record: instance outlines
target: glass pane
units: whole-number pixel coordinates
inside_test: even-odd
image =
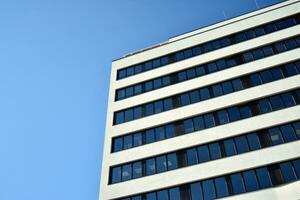
[[[238,91],[243,89],[243,85],[241,80],[240,79],[236,79],[232,81],[232,83],[234,91]]]
[[[197,76],[201,76],[207,74],[205,72],[205,68],[202,66],[200,66],[196,68],[196,74]]]
[[[299,140],[300,138],[300,122],[297,122],[293,124],[294,129],[296,134]]]
[[[132,135],[128,135],[124,137],[124,147],[122,148],[127,149],[132,148],[133,144],[132,141],[133,143],[132,139]]]
[[[202,145],[204,146],[201,146],[197,148],[198,152],[198,157],[199,163],[209,161],[210,159],[208,147],[207,145]]]
[[[300,160],[299,159],[294,161],[293,160],[293,165],[298,178],[299,180],[300,176]]]
[[[204,52],[208,52],[213,50],[211,43],[210,42],[203,45]]]
[[[228,94],[233,92],[233,88],[230,81],[222,83],[222,86],[224,94]]]
[[[280,127],[284,141],[287,142],[288,142],[292,141],[297,140],[293,127],[289,124],[290,125],[285,125]]]
[[[274,80],[279,80],[283,78],[283,74],[280,68],[278,67],[271,69],[271,72],[273,76]]]
[[[261,75],[262,81],[263,83],[267,83],[273,81],[273,79],[272,75],[270,71],[264,71],[260,73]]]
[[[276,110],[284,108],[284,105],[279,95],[277,96],[270,97],[270,100],[272,107],[273,110]]]
[[[155,140],[154,130],[152,128],[151,130],[147,130],[145,133],[146,139],[146,144],[151,143],[153,143]]]
[[[198,163],[197,152],[196,148],[191,148],[193,149],[188,149],[187,152],[187,157],[188,165],[198,164],[196,163]]]
[[[155,129],[156,141],[159,141],[165,139],[165,131],[164,126],[160,127],[159,127]]]
[[[116,115],[115,120],[115,124],[119,124],[124,122],[124,113],[122,112],[117,112]]]
[[[157,194],[157,200],[169,200],[168,195],[168,190],[161,190],[163,191],[158,191]]]
[[[278,53],[286,51],[286,48],[283,42],[279,42],[275,44],[275,48]]]
[[[161,59],[161,64],[164,65],[170,64],[169,63],[169,57],[167,56],[163,57]]]
[[[155,159],[153,158],[151,159],[147,159],[146,162],[146,175],[150,175],[156,173],[155,164]]]
[[[243,58],[244,62],[249,62],[254,60],[253,56],[251,52],[245,52],[247,53],[243,53]]]
[[[134,74],[134,68],[132,67],[128,68],[127,69],[127,76],[130,76]]]
[[[212,63],[207,64],[207,68],[209,73],[211,73],[217,71],[217,67],[216,63],[212,62]]]
[[[259,189],[258,183],[255,172],[252,170],[244,172],[243,173],[243,174],[245,185],[247,192],[249,192],[254,191]]]
[[[209,144],[210,155],[212,160],[217,159],[222,157],[221,155],[221,151],[220,147],[218,143],[211,143],[213,144]]]
[[[112,167],[112,172],[111,183],[117,183],[121,181],[121,167],[114,167],[113,169]]]
[[[234,138],[237,150],[238,153],[242,153],[250,151],[249,150],[249,148],[246,137],[244,136],[241,136]]]
[[[183,60],[184,59],[184,55],[183,52],[179,52],[175,54],[176,60],[177,61]]]
[[[297,47],[297,44],[294,39],[290,39],[286,41],[285,42],[286,48],[289,49],[293,49]]]
[[[225,197],[229,195],[229,193],[226,180],[225,177],[219,177],[221,178],[216,178],[215,180],[215,184],[217,195],[218,198]]]
[[[170,170],[178,168],[177,162],[177,158],[176,153],[172,153],[167,155],[168,165],[168,170]]]
[[[219,123],[220,125],[224,124],[229,123],[229,118],[228,114],[226,110],[222,110],[217,112]]]
[[[248,118],[252,116],[252,112],[249,106],[244,106],[240,108],[240,114],[242,119]]]
[[[257,73],[255,74],[250,75],[250,78],[251,86],[255,86],[263,84],[262,83],[262,81],[260,75]]]
[[[134,109],[134,119],[138,119],[142,117],[142,107],[140,106],[136,107]]]
[[[190,79],[194,78],[196,75],[195,69],[193,68],[188,70],[187,71],[187,78]]]
[[[137,74],[142,72],[142,65],[138,65],[134,67],[134,71],[136,71],[133,73]]]
[[[273,49],[269,46],[265,46],[267,47],[263,47],[262,49],[264,53],[265,56],[270,56],[274,54],[274,53]]]
[[[156,68],[160,66],[161,65],[160,60],[161,59],[155,59],[153,62],[153,68]]]
[[[227,67],[232,67],[237,65],[237,63],[235,59],[233,58],[228,59],[226,61]]]
[[[271,105],[268,99],[261,99],[263,100],[259,100],[259,106],[261,113],[267,113],[272,111]]]
[[[156,101],[154,104],[155,113],[159,113],[164,111],[163,108],[163,101]]]
[[[133,88],[134,87],[130,87],[126,88],[126,97],[129,97],[133,96],[134,93]]]
[[[152,90],[153,90],[153,88],[152,81],[149,81],[145,83],[144,82],[145,92]]]
[[[135,85],[134,88],[134,94],[137,95],[142,93],[142,84],[137,84],[139,85]]]
[[[238,108],[237,107],[233,107],[226,110],[228,110],[229,117],[231,122],[236,121],[240,119],[240,113]]]
[[[233,140],[234,139],[230,139],[226,140],[223,142],[225,150],[226,156],[231,156],[237,154],[235,144]]]
[[[270,176],[266,167],[258,169],[257,168],[256,172],[260,187],[261,188],[268,188],[272,186],[272,185],[271,181]]]
[[[173,108],[173,102],[171,98],[167,98],[169,99],[165,99],[164,102],[164,108],[165,112],[167,110],[169,110]]]
[[[289,107],[297,105],[296,104],[296,103],[291,93],[289,92],[290,93],[286,93],[281,95],[283,102],[285,106],[285,107]]]
[[[220,84],[216,84],[218,85],[213,85],[212,88],[213,93],[214,97],[221,96],[223,93],[222,88]]]
[[[133,196],[131,200],[142,200],[142,197],[140,196],[135,196],[134,198]]]
[[[133,120],[133,110],[131,109],[127,109],[129,110],[125,110],[125,115],[124,113],[125,117],[123,118],[125,118],[125,122]]]
[[[170,200],[181,200],[180,197],[180,192],[178,187],[173,188],[169,189]]]
[[[204,116],[204,117],[206,128],[214,127],[215,125],[215,121],[213,115],[214,114],[207,114],[205,115]]]
[[[140,162],[136,162],[134,163],[133,164],[133,178],[137,178],[142,176],[142,163]]]
[[[222,40],[221,38],[221,43],[223,47],[230,45],[231,45],[231,42],[229,38],[223,38]]]
[[[146,194],[146,200],[156,200],[156,193],[154,192],[152,193],[150,193]]]
[[[268,130],[272,144],[275,145],[283,143],[282,135],[281,134],[281,130],[280,132],[279,128],[272,128]]]
[[[240,173],[238,173],[236,174],[230,175],[231,182],[233,189],[233,193],[236,194],[244,193],[245,191],[245,189],[243,179]]]
[[[205,180],[207,181],[203,181],[202,183],[204,198],[204,200],[209,200],[214,199],[216,198],[216,194],[214,185],[213,180]]]
[[[122,78],[126,77],[126,71],[124,68],[123,70],[119,70],[118,73],[118,79],[122,79]]]
[[[130,164],[122,166],[122,181],[124,181],[132,179],[131,165]]]
[[[180,95],[181,105],[182,106],[189,105],[190,104],[190,100],[188,92],[187,94]]]
[[[197,117],[193,118],[194,126],[195,131],[201,130],[205,128],[204,121],[202,116]],[[300,130],[299,132],[299,137],[300,135]]]
[[[192,119],[187,119],[189,120],[184,120],[184,123],[185,133],[189,133],[194,131],[194,127]]]
[[[195,103],[200,101],[200,98],[199,91],[197,90],[195,91],[190,92],[191,103]]]
[[[205,100],[210,98],[210,94],[208,88],[204,88],[200,89],[200,92],[201,100]]]
[[[290,182],[297,180],[297,178],[295,172],[291,163],[289,162],[285,162],[287,163],[281,163],[280,166],[282,173],[283,178],[285,182],[285,183]]]
[[[256,49],[258,50],[254,50],[252,51],[254,59],[255,60],[259,59],[264,57],[264,53],[263,53],[262,49]]]
[[[247,39],[251,39],[256,37],[256,35],[254,31],[253,30],[249,30],[245,32]]]
[[[121,137],[114,139],[113,152],[116,152],[122,150],[122,147],[123,141],[122,137]]]
[[[227,68],[226,63],[224,59],[220,59],[222,60],[218,60],[216,63],[219,70],[222,70],[226,68],[226,66]]]
[[[145,116],[148,116],[153,114],[154,112],[153,107],[153,103],[148,103],[150,104],[146,104],[145,107]]]
[[[178,82],[185,81],[187,79],[186,72],[187,71],[181,71],[183,72],[179,72],[178,75]]]
[[[153,82],[153,87],[154,89],[161,88],[162,87],[162,83],[161,78],[157,78],[159,79],[155,79]]]
[[[168,125],[166,125],[166,130],[165,128],[166,134],[166,138],[170,138],[175,136],[175,126],[172,124]]]
[[[123,89],[119,90],[117,92],[117,100],[119,100],[125,98],[125,90]]]
[[[265,32],[263,28],[261,27],[259,27],[255,29],[255,32],[257,36],[260,36],[265,34]]]
[[[249,134],[248,133],[247,138],[249,144],[250,150],[254,150],[262,148],[261,147],[259,139],[256,133],[251,133],[253,134]]]
[[[193,54],[194,56],[199,55],[200,55],[201,51],[200,47],[194,47],[193,50]]]
[[[221,48],[221,44],[219,40],[216,40],[212,42],[213,49],[217,49]]]
[[[201,184],[198,182],[196,183],[194,183],[190,185],[191,191],[191,200],[203,200],[203,196]]]
[[[162,84],[163,86],[167,86],[171,84],[171,77],[170,76],[166,76],[162,78]]]
[[[157,168],[156,167],[157,173],[158,173],[162,172],[167,171],[167,165],[166,156],[160,156],[156,158],[156,162]]]

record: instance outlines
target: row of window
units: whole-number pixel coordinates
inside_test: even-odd
[[[263,58],[267,57],[290,50],[291,50],[300,46],[300,36],[295,38],[282,41],[271,44],[251,50],[231,56],[216,60],[212,62],[194,67],[181,71],[177,72],[164,76],[123,88],[116,91],[116,95],[115,97],[116,101],[120,100],[141,94],[147,92],[171,85],[192,79],[209,74],[229,68]]]
[[[142,118],[148,116],[191,104],[210,99],[242,90],[252,87],[289,77],[300,73],[300,62],[296,61],[279,67],[275,67],[270,69],[244,76],[235,79],[229,80],[205,87],[196,89],[191,91],[175,95],[167,98],[161,99],[145,104],[129,108],[125,110],[118,111],[114,113],[114,124],[119,124]]]
[[[300,23],[300,14],[295,14],[297,15],[292,16],[282,19],[254,28],[238,33],[233,34],[228,36],[205,43],[194,47],[183,50],[164,56],[148,61],[138,64],[134,66],[128,67],[118,70],[117,75],[117,80],[119,80],[137,74],[160,67],[164,66],[168,64],[180,61],[188,58],[202,54],[238,43],[258,37],[267,34],[290,27],[294,26]]]
[[[125,164],[111,168],[110,179],[110,184],[121,182],[167,171],[209,161],[239,154],[263,148],[293,141],[300,139],[300,121],[291,124],[287,124],[272,128],[266,129],[240,136],[218,141],[211,143],[166,154]]]
[[[244,193],[249,192],[256,191],[262,189],[269,188],[288,183],[296,181],[300,179],[300,159],[296,159],[286,162],[278,163],[254,169],[231,174],[225,176],[221,176],[214,178],[203,180],[199,182],[195,182],[161,190],[152,192],[119,199],[120,200],[190,200],[210,200]]]
[[[189,133],[202,130],[229,123],[248,118],[254,116],[263,114],[293,106],[300,104],[300,90],[294,90],[289,92],[288,92],[257,100],[238,105],[208,113],[199,115],[194,117],[183,120],[179,120],[171,123],[153,128],[119,137],[113,138],[112,152],[115,152],[163,140]]]

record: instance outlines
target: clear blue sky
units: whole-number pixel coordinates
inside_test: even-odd
[[[0,200],[98,200],[98,194],[101,163],[111,60],[119,57],[126,53],[164,41],[169,37],[195,29],[225,19],[222,13],[223,9],[229,18],[255,9],[255,0],[117,0],[0,0],[0,186]],[[256,0],[260,6],[265,6],[281,0]]]

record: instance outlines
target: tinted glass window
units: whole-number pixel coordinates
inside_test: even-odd
[[[254,50],[252,51],[254,59],[256,60],[264,57],[264,54],[262,50],[260,49],[256,49],[258,50]]]
[[[290,40],[285,41],[285,46],[286,44],[287,49],[292,49],[297,47],[297,45],[294,39],[290,39]]]
[[[135,107],[134,110],[134,119],[138,119],[142,117],[142,108],[140,105],[139,107]]]
[[[187,79],[186,74],[186,73],[184,70],[183,72],[179,72],[178,75],[178,80],[179,82],[183,81]]]
[[[300,122],[297,122],[293,124],[293,126],[295,130],[295,132],[299,139],[300,139]]]
[[[227,46],[231,44],[231,42],[229,38],[223,38],[222,40],[221,38],[221,43],[223,47]]]
[[[122,90],[118,90],[117,93],[117,99],[120,100],[118,99],[123,99],[125,96],[125,91],[123,88]]]
[[[236,194],[244,193],[245,191],[243,179],[240,173],[238,173],[236,174],[230,175],[230,179],[232,184],[233,189],[233,193]]]
[[[240,108],[240,114],[242,119],[248,118],[252,116],[252,112],[249,106],[244,106]]]
[[[114,139],[114,145],[113,152],[114,152],[122,150],[123,146],[122,148],[123,141],[121,137],[119,138]]]
[[[254,191],[259,189],[259,187],[255,172],[253,171],[255,170],[251,170],[249,171],[243,172],[243,174],[245,185],[247,192],[249,192]]]
[[[262,83],[261,77],[260,76],[257,72],[256,74],[251,74],[250,77],[251,85],[254,86],[261,85]]]
[[[216,62],[216,63],[219,70],[221,70],[226,68],[226,61],[223,59],[219,60]]]
[[[153,88],[156,89],[162,87],[162,83],[160,78],[156,79],[153,81]]]
[[[231,82],[230,81],[222,83],[222,86],[224,94],[232,93],[233,92],[233,88]]]
[[[290,107],[296,105],[296,103],[291,93],[286,93],[281,95],[283,102],[285,106],[286,107]]]
[[[176,53],[175,57],[176,55],[176,61],[180,61],[180,60],[184,59],[184,55],[183,52],[180,52]]]
[[[214,63],[211,63],[207,64],[207,68],[209,73],[211,73],[217,71],[217,68],[216,63],[212,62]]]
[[[207,114],[205,115],[204,116],[204,117],[206,128],[209,128],[215,126],[215,122],[214,118],[212,114]]]
[[[198,90],[190,92],[191,103],[199,102],[200,100],[199,91]]]
[[[276,110],[284,108],[283,102],[282,101],[280,97],[281,96],[272,96],[274,97],[270,97],[270,100],[273,110]]]
[[[208,52],[213,50],[211,43],[207,43],[203,45],[204,52]]]
[[[276,31],[276,27],[275,24],[267,24],[265,27],[266,32],[269,33]]]
[[[222,110],[217,112],[219,124],[221,125],[224,124],[229,123],[229,118],[228,114],[226,110]]]
[[[168,200],[169,199],[168,196],[168,190],[163,190],[158,192],[157,193],[157,200]]]
[[[208,88],[204,88],[200,89],[200,92],[201,100],[205,100],[210,98],[210,96]]]
[[[197,76],[201,76],[205,74],[205,68],[202,66],[200,66],[196,68],[196,74]]]
[[[115,167],[113,168],[112,169],[112,174],[111,183],[117,183],[121,181],[121,167]]]
[[[193,50],[193,54],[194,56],[199,55],[200,55],[201,51],[200,47],[194,47]]]
[[[300,175],[300,160],[299,159],[295,161],[293,161],[293,165],[297,176],[299,179]]]
[[[287,77],[292,76],[298,74],[296,66],[294,63],[290,63],[292,64],[288,64],[284,66],[284,70]]]
[[[167,165],[166,156],[160,156],[156,158],[157,172],[158,173],[162,172],[167,171]]]
[[[291,163],[289,162],[285,162],[287,163],[281,163],[280,166],[282,173],[283,178],[285,182],[289,182],[297,180],[297,178],[295,172]]]
[[[133,95],[134,93],[133,88],[134,87],[130,87],[126,88],[126,97],[134,96]]]
[[[155,113],[159,113],[163,111],[163,101],[156,101],[154,104]]]
[[[168,163],[167,161],[168,166],[168,170],[176,169],[178,167],[177,162],[177,158],[175,153],[170,153],[172,154],[168,154],[167,157]]]
[[[212,43],[213,49],[216,49],[221,48],[221,44],[219,40],[214,41]]]
[[[237,65],[237,63],[235,59],[233,58],[229,59],[226,60],[226,64],[228,67],[232,67]]]
[[[272,69],[271,68],[271,72],[273,76],[274,80],[278,80],[283,78],[283,76],[282,72],[280,68],[277,67]]]
[[[129,109],[125,111],[125,122],[128,121],[134,120],[133,119],[133,110],[131,109]]]
[[[281,126],[280,128],[282,132],[282,134],[284,141],[288,142],[293,141],[297,139],[293,128],[291,125],[283,125],[285,126]]]
[[[163,57],[161,59],[161,64],[164,65],[168,64],[169,62],[169,57],[167,56]]]
[[[171,80],[170,76],[166,76],[162,78],[162,82],[163,86],[167,86],[171,84]]]
[[[187,78],[190,79],[194,78],[196,75],[195,69],[193,68],[188,70],[187,71]]]
[[[273,81],[273,79],[272,75],[270,71],[264,71],[260,73],[261,75],[262,81],[263,83],[267,83]]]
[[[133,163],[132,167],[133,165],[133,178],[137,178],[142,176],[142,163],[140,162],[135,162],[137,163]]]
[[[190,104],[190,101],[189,94],[182,94],[184,95],[180,95],[181,104],[182,106]]]
[[[264,29],[261,27],[259,27],[254,30],[256,35],[259,36],[266,34],[265,33]]]
[[[250,151],[249,150],[249,149],[246,137],[244,136],[238,136],[240,137],[236,137],[235,140],[236,146],[238,153],[242,153]]]
[[[151,103],[147,104],[145,106],[145,116],[152,115],[154,112],[153,108],[153,104]]]
[[[160,60],[161,59],[157,59],[153,61],[153,68],[156,68],[160,66],[161,65]]]
[[[223,142],[226,155],[227,156],[231,156],[236,154],[236,149],[235,144],[233,140],[234,139],[229,139],[227,140],[226,140]]]
[[[196,131],[201,130],[205,128],[204,121],[202,116],[198,116],[200,117],[196,117],[193,119],[194,125],[195,132]],[[300,136],[300,131],[299,134]]]
[[[149,81],[144,84],[145,88],[145,92],[149,91],[153,89],[152,81]]]
[[[255,31],[251,30],[249,30],[245,32],[247,39],[251,39],[256,37]]]
[[[205,180],[207,181],[203,181],[202,183],[204,198],[204,200],[209,200],[214,199],[216,198],[216,194],[214,186],[213,180]]]
[[[269,46],[265,46],[267,47],[263,47],[263,49],[262,49],[264,53],[265,56],[270,56],[274,54],[274,53],[273,49]]]
[[[146,194],[146,200],[157,200],[156,197],[156,193],[154,192],[152,193],[150,193]]]
[[[229,193],[226,180],[225,177],[219,177],[221,178],[216,178],[215,180],[215,184],[217,196],[218,198],[225,197],[229,195]]]
[[[198,182],[196,183],[194,183],[190,185],[191,191],[191,200],[203,200],[203,196],[201,184]]]
[[[270,176],[266,167],[258,169],[257,168],[256,172],[260,187],[261,188],[267,188],[272,186],[272,185],[271,181]]]
[[[275,44],[275,48],[278,53],[285,51],[286,51],[286,48],[283,42],[280,42]]]
[[[134,69],[135,73],[136,74],[143,72],[142,71],[142,65],[137,65],[137,67],[136,65]]]
[[[146,71],[152,69],[152,63],[150,60],[148,63],[147,61],[144,65],[145,72]]]
[[[262,113],[267,113],[272,111],[271,105],[268,99],[261,99],[263,100],[259,100],[259,104],[260,110]]]
[[[267,132],[269,132],[271,141],[273,145],[275,145],[283,143],[283,141],[281,133],[279,129],[280,128],[272,128]]]
[[[156,141],[159,141],[165,139],[165,131],[164,126],[160,127],[159,127],[155,129]]]
[[[191,148],[193,149],[188,149],[187,152],[187,157],[188,165],[198,164],[196,163],[198,163],[197,152],[196,148]]]
[[[218,143],[211,143],[213,144],[209,144],[210,155],[212,160],[216,159],[221,158],[221,151],[220,147]]]
[[[180,192],[178,187],[174,188],[172,188],[169,190],[170,200],[180,200]]]
[[[122,71],[121,69],[118,73],[118,78],[120,79],[125,77],[126,75],[126,71],[124,68]]]
[[[127,165],[123,165],[122,168],[122,181],[124,181],[128,180],[132,178],[131,169],[131,165],[129,164]]]
[[[233,108],[226,109],[228,110],[229,117],[231,122],[236,121],[240,119],[240,113],[238,108],[237,107],[233,107]]]
[[[151,159],[147,159],[146,162],[146,175],[150,175],[155,173],[156,172],[155,165],[155,159],[153,158]]]
[[[247,137],[248,143],[251,151],[252,150],[260,149],[261,147],[259,139],[256,133],[251,133],[253,134],[248,134]]]
[[[134,74],[134,68],[132,67],[128,68],[127,69],[127,76],[130,76]]]
[[[154,130],[152,129],[153,130],[148,130],[145,132],[146,140],[147,145],[149,143],[153,143],[155,141]]]
[[[185,133],[189,133],[194,131],[193,121],[190,119],[186,120],[184,120],[184,125]]]
[[[168,125],[166,127],[166,131],[165,129],[166,133],[166,137],[169,138],[176,136],[175,135],[175,128],[173,124]]]
[[[202,145],[204,146],[201,146],[197,148],[198,150],[198,157],[199,163],[204,162],[210,160],[209,152],[208,147],[207,145]]]
[[[128,135],[124,137],[124,147],[123,148],[125,149],[132,148],[133,144],[132,143],[132,135]]]
[[[116,115],[115,120],[115,124],[119,124],[124,122],[124,116],[123,112],[117,112]]]
[[[137,95],[142,93],[142,86],[143,85],[139,84],[135,86],[134,87],[134,94]]]
[[[247,40],[246,35],[243,33],[239,33],[235,35],[235,38],[236,42],[241,42]]]
[[[164,99],[164,110],[169,110],[173,108],[173,102],[171,98],[167,98],[169,99]]]
[[[244,62],[249,62],[254,60],[253,56],[251,52],[248,52],[243,54],[243,58]]]

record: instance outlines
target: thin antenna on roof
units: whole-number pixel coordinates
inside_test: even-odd
[[[257,1],[258,0],[254,0],[255,4],[257,9],[260,9],[260,7]]]
[[[224,10],[222,12],[225,20],[227,20],[228,19]]]

